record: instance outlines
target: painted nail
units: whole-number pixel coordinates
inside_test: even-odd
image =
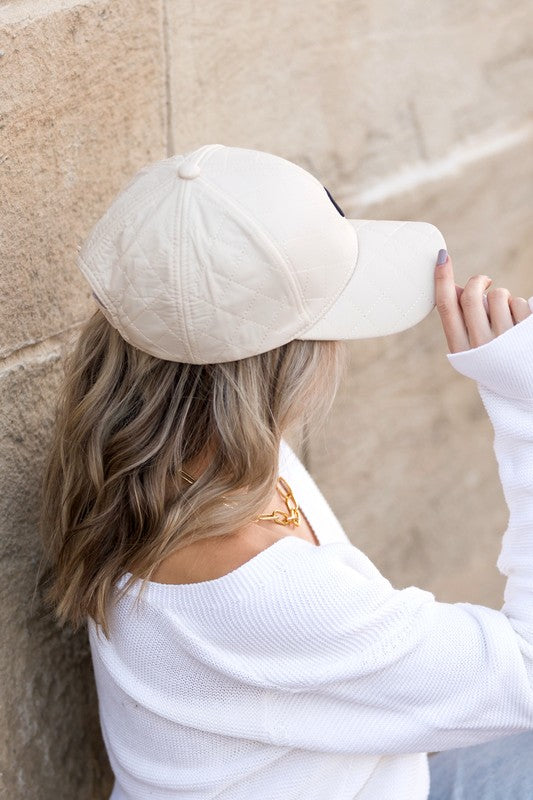
[[[445,249],[440,249],[438,253],[438,256],[436,264],[439,265],[443,265],[447,260],[447,250]]]

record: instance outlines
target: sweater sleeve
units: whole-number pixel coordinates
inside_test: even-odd
[[[299,541],[300,556],[283,564],[279,574],[278,595],[296,598],[291,605],[272,605],[266,626],[261,627],[263,657],[259,666],[267,692],[265,718],[270,741],[278,745],[357,754],[394,754],[442,750],[478,744],[492,739],[533,729],[533,314],[484,346],[447,356],[454,369],[475,380],[495,432],[494,447],[504,493],[510,514],[496,567],[507,577],[502,610],[473,604],[437,602],[433,594],[413,586],[397,590],[378,571],[362,573],[358,568],[360,557],[355,546],[339,542],[320,549]]]

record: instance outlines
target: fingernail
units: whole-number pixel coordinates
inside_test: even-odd
[[[436,264],[439,265],[443,265],[447,260],[447,250],[445,249],[440,249],[438,253],[438,256]]]

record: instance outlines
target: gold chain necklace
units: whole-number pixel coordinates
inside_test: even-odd
[[[269,520],[281,525],[286,525],[293,524],[298,527],[300,523],[300,513],[298,505],[295,499],[291,488],[285,479],[279,475],[276,488],[286,505],[287,511],[275,510],[268,514],[262,514],[253,521],[265,520]],[[182,469],[180,473],[189,484],[193,484],[196,480]],[[223,503],[228,507],[235,507],[234,505],[227,503]]]
[[[293,524],[299,527],[300,521],[300,514],[298,505],[295,499],[291,488],[287,482],[283,477],[279,476],[276,486],[278,491],[285,503],[288,512],[276,510],[268,514],[264,514],[256,519],[272,520],[278,524],[284,525]]]

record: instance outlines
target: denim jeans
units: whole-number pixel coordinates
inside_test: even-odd
[[[430,782],[430,791],[428,800],[533,800],[533,730],[489,741],[483,744],[439,752],[429,756]]]

